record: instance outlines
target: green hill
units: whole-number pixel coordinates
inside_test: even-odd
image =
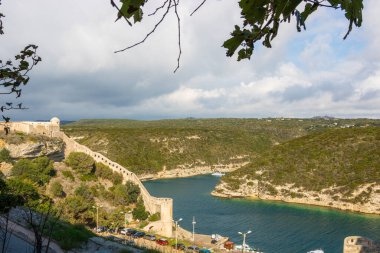
[[[362,119],[360,120],[316,119],[195,119],[188,119],[147,121],[123,120],[83,120],[63,126],[63,131],[81,143],[89,147],[93,150],[102,153],[111,159],[139,174],[148,173],[155,173],[165,168],[169,170],[185,164],[189,167],[200,165],[211,165],[247,162],[256,158],[276,145],[298,137],[328,129],[350,126],[361,126],[379,124],[379,121]]]
[[[343,194],[342,198],[349,198],[358,187],[367,184],[373,184],[380,185],[380,127],[367,127],[360,128],[333,129],[305,136],[288,141],[274,147],[270,150],[264,153],[254,162],[224,177],[223,181],[228,184],[229,189],[237,189],[241,183],[243,176],[248,180],[258,180],[265,189],[274,195],[278,194],[273,187],[289,184],[293,184],[293,188],[299,188],[312,191],[319,191],[330,188],[335,190],[330,194]]]

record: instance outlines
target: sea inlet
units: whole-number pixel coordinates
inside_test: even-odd
[[[343,249],[343,241],[346,236],[355,235],[360,235],[376,240],[380,240],[380,216],[358,214],[324,208],[257,200],[225,199],[211,196],[210,193],[218,182],[220,178],[209,175],[204,175],[186,178],[166,179],[143,182],[151,194],[158,197],[170,197],[174,199],[174,207],[173,214],[176,219],[183,218],[179,225],[192,232],[192,218],[196,219],[195,232],[203,234],[219,234],[228,237],[237,244],[242,244],[242,236],[237,232],[253,231],[247,237],[247,242],[250,246],[268,253],[305,253],[312,250],[321,249],[326,253],[341,253]]]

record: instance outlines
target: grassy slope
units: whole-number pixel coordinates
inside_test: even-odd
[[[262,182],[269,182],[274,185],[283,185],[287,183],[294,183],[296,187],[303,187],[306,189],[318,191],[335,185],[341,187],[339,191],[348,197],[359,185],[370,183],[375,183],[380,184],[380,127],[367,127],[363,128],[333,129],[326,131],[312,134],[302,137],[294,139],[276,146],[268,152],[264,153],[255,163],[252,163],[228,175],[224,180],[232,186],[240,183],[236,179],[246,175],[251,179],[258,179]],[[257,174],[256,171],[262,171]]]
[[[379,123],[379,121],[367,120],[301,120],[294,119],[290,120],[262,119],[182,119],[179,120],[137,121],[129,120],[83,120],[63,126],[63,130],[70,136],[79,136],[84,137],[78,141],[96,151],[103,153],[113,160],[139,174],[148,172],[153,173],[161,170],[165,165],[167,169],[173,169],[182,164],[196,164],[200,160],[209,165],[220,163],[226,164],[237,160],[231,159],[231,157],[242,155],[249,155],[240,161],[247,161],[258,156],[272,147],[275,143],[281,143],[312,132],[318,132],[348,124],[357,124],[362,125]],[[194,136],[198,138],[189,138]]]

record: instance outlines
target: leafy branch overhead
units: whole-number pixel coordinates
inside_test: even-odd
[[[306,30],[306,21],[308,17],[321,7],[325,7],[343,11],[349,23],[347,32],[343,39],[346,39],[352,29],[353,25],[360,27],[362,23],[363,0],[239,0],[239,6],[241,10],[242,26],[236,25],[232,33],[230,38],[223,43],[223,47],[227,50],[226,55],[230,57],[234,55],[237,50],[237,60],[245,59],[249,59],[252,55],[256,43],[261,42],[266,48],[272,48],[271,42],[277,35],[282,23],[291,21],[291,18],[296,18],[296,31]],[[156,15],[159,11],[164,10],[164,12],[152,30],[140,41],[116,52],[121,52],[127,50],[145,42],[147,38],[155,32],[157,28],[167,16],[172,8],[174,12],[177,17],[178,29],[178,37],[179,53],[177,61],[177,66],[174,72],[179,68],[179,63],[181,54],[180,31],[180,17],[178,13],[179,0],[161,0],[160,4],[150,16]],[[111,0],[111,5],[118,9],[117,20],[124,18],[130,26],[134,23],[143,21],[143,7],[149,0],[120,0],[121,7],[115,4],[114,0]],[[207,0],[202,0],[190,15],[194,14]]]
[[[37,46],[32,44],[28,45],[16,55],[14,61],[10,60],[0,60],[0,95],[6,95],[15,94],[16,98],[20,98],[22,91],[22,86],[27,84],[30,80],[28,73],[42,60],[37,54]],[[8,102],[0,105],[0,110],[2,113],[7,110],[20,109],[28,109],[19,103],[14,107],[12,102]],[[0,35],[4,34],[4,30],[3,23],[1,19],[5,16],[0,12]],[[5,122],[9,122],[11,118],[1,115]],[[5,128],[6,133],[9,131]],[[0,1],[1,6],[1,0]]]

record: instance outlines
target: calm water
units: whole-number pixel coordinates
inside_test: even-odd
[[[253,231],[247,237],[248,244],[269,253],[303,253],[315,249],[323,249],[325,253],[341,253],[343,249],[343,239],[350,235],[360,235],[375,239],[380,239],[380,217],[355,214],[322,208],[310,207],[272,202],[223,199],[211,196],[210,193],[220,178],[209,175],[187,178],[159,180],[143,182],[152,195],[160,197],[170,197],[174,199],[174,215],[176,219],[183,218],[179,225],[192,231],[191,217],[195,216],[196,222],[196,233],[209,234],[217,233],[229,237],[232,241],[241,244],[242,238],[237,232]]]

